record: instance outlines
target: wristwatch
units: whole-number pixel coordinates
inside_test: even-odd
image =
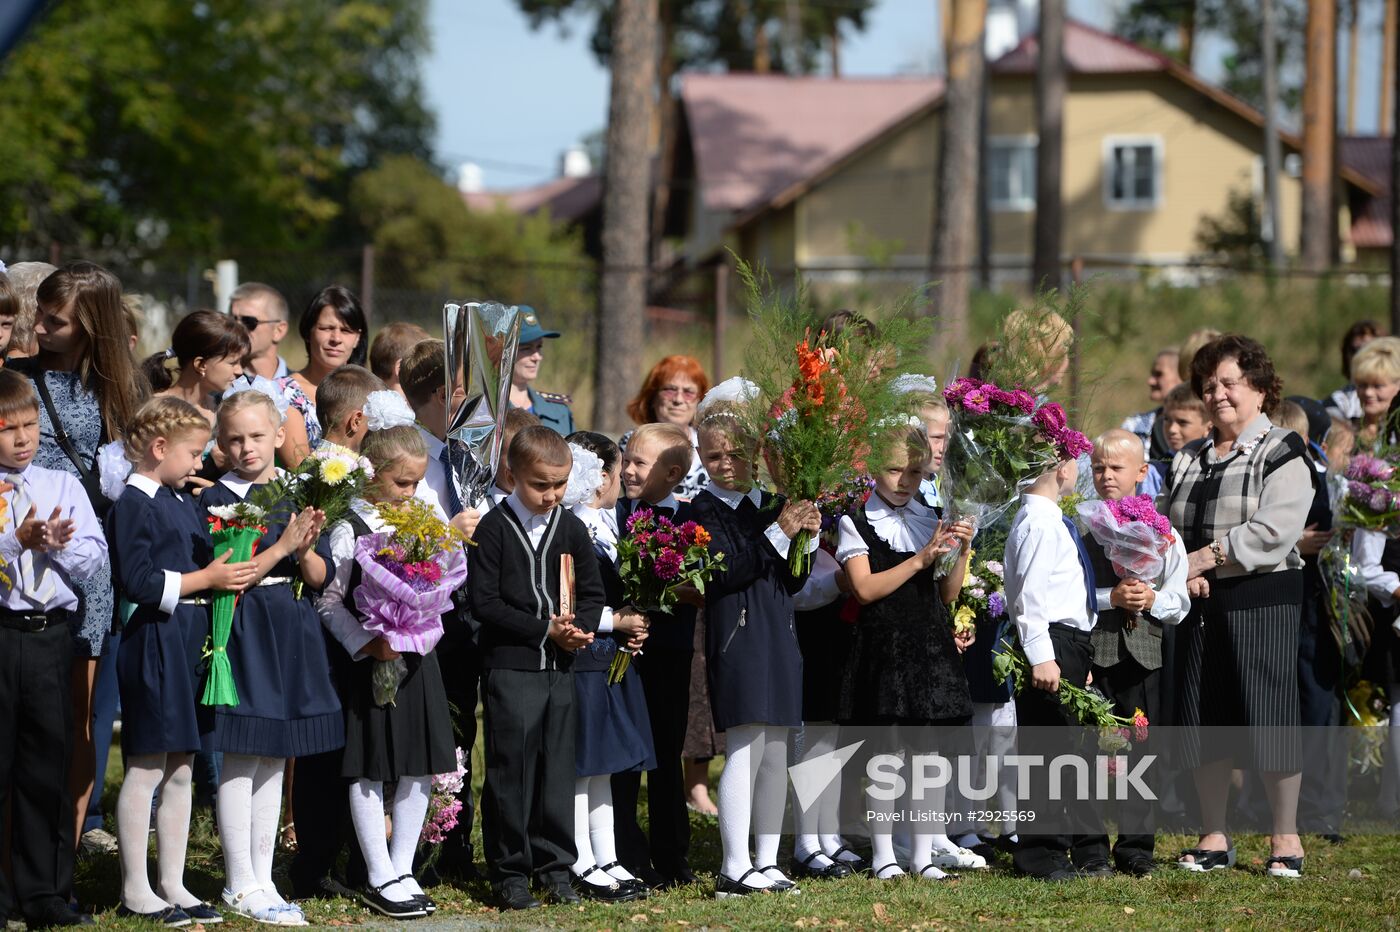
[[[1215,540],[1210,543],[1209,547],[1214,557],[1214,563],[1217,568],[1223,566],[1226,562],[1226,558],[1223,549],[1219,540]]]

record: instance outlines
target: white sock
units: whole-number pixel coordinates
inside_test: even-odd
[[[763,754],[755,780],[754,799],[755,824],[754,833],[756,866],[773,869],[764,872],[772,880],[775,873],[784,880],[789,878],[777,867],[778,851],[781,839],[782,822],[788,787],[787,762],[788,728],[766,725],[763,730]]]
[[[755,867],[749,856],[749,837],[755,784],[762,753],[764,730],[762,725],[741,725],[726,730],[726,761],[719,780],[718,793],[719,824],[722,846],[721,874],[733,880],[738,880]],[[773,884],[761,874],[753,874],[742,881],[744,885],[765,890]]]
[[[823,852],[819,834],[822,807],[826,804],[826,791],[809,807],[804,810],[794,791],[792,798],[792,809],[794,820],[794,858],[799,863],[806,863],[809,858],[813,858],[809,866],[818,869],[830,867],[833,863]],[[791,730],[789,744],[789,766],[822,756],[834,750],[836,731],[835,726],[807,723],[804,727]]]
[[[192,754],[167,754],[165,771],[159,789],[160,797],[156,812],[158,881],[158,893],[162,899],[175,906],[184,907],[198,905],[201,901],[184,887],[183,876],[188,843],[192,802]]]
[[[591,847],[593,859],[598,866],[613,865],[605,873],[617,880],[634,880],[634,876],[617,862],[614,815],[611,788],[611,778],[607,775],[596,775],[588,779],[587,795],[588,805],[588,832],[587,845]]]
[[[255,912],[276,905],[276,901],[261,887],[252,859],[253,811],[254,787],[259,766],[259,757],[226,753],[223,759],[216,801],[216,812],[219,835],[225,863],[225,889],[234,896],[243,895],[239,906]]]
[[[887,879],[901,875],[905,872],[899,866],[895,851],[895,842],[893,824],[888,815],[894,812],[897,800],[875,798],[870,792],[871,787],[867,787],[865,794],[867,809],[876,813],[878,818],[870,822],[872,854],[871,866],[876,879]],[[881,813],[884,819],[878,817]]]
[[[360,779],[353,782],[349,789],[351,819],[365,863],[370,887],[377,888],[387,884],[380,892],[384,898],[393,902],[405,902],[412,898],[396,880],[398,876],[390,856],[385,830],[383,782]]]
[[[576,876],[582,876],[596,866],[590,838],[589,803],[589,777],[578,777],[575,782],[574,807],[574,836],[577,858],[571,869]]]
[[[279,905],[285,905],[286,901],[278,892],[272,874],[282,802],[286,758],[260,757],[253,783],[251,822],[251,857],[253,870],[258,886]]]
[[[412,875],[414,860],[429,806],[431,793],[431,777],[427,776],[399,777],[392,812],[393,835],[388,848],[395,875],[402,878],[398,883],[411,896],[423,895],[423,890]]]
[[[165,754],[129,756],[117,804],[117,822],[122,881],[121,902],[127,909],[139,913],[151,913],[167,908],[170,904],[160,899],[150,885],[147,860],[152,801],[163,774]]]

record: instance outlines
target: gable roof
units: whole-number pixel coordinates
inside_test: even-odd
[[[602,195],[602,177],[595,174],[580,177],[560,177],[538,184],[511,190],[485,191],[465,193],[462,197],[470,210],[490,211],[502,206],[517,214],[531,214],[545,209],[556,222],[577,222],[600,204]]]
[[[1354,206],[1350,231],[1352,245],[1359,248],[1387,248],[1393,245],[1394,239],[1391,217],[1391,136],[1351,136],[1343,135],[1338,137],[1338,157],[1341,164],[1365,177],[1374,184],[1376,189],[1373,195]]]
[[[742,214],[769,205],[786,190],[840,162],[870,141],[882,137],[912,114],[919,114],[942,98],[943,82],[941,78],[838,78],[726,73],[688,73],[681,78],[681,97],[689,123],[697,175],[706,209]]]

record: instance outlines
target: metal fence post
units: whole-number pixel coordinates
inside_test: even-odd
[[[366,243],[362,248],[362,261],[360,291],[360,301],[368,322],[373,320],[375,251],[372,243]]]

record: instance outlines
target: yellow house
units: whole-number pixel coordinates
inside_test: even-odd
[[[878,268],[906,278],[926,277],[933,218],[943,84],[935,78],[838,79],[739,74],[687,74],[681,84],[683,121],[676,167],[684,182],[672,196],[668,227],[677,259],[689,265],[711,260],[726,246],[773,269],[797,269],[813,282],[855,280]],[[1063,259],[1082,258],[1089,268],[1156,266],[1180,269],[1202,258],[1201,227],[1204,218],[1224,219],[1233,195],[1262,204],[1262,116],[1251,107],[1200,78],[1175,61],[1083,24],[1070,23],[1064,45],[1069,78],[1064,114]],[[987,224],[985,239],[994,281],[1029,283],[1035,211],[1035,37],[1031,37],[990,65],[986,147],[982,167]],[[1379,178],[1342,164],[1338,181],[1339,229],[1344,261],[1353,259],[1351,211],[1372,217],[1389,193]],[[1281,234],[1289,254],[1297,251],[1300,210],[1298,138],[1283,134],[1284,173],[1280,194]],[[1381,232],[1367,226],[1365,244],[1370,252],[1389,247],[1389,224]]]

